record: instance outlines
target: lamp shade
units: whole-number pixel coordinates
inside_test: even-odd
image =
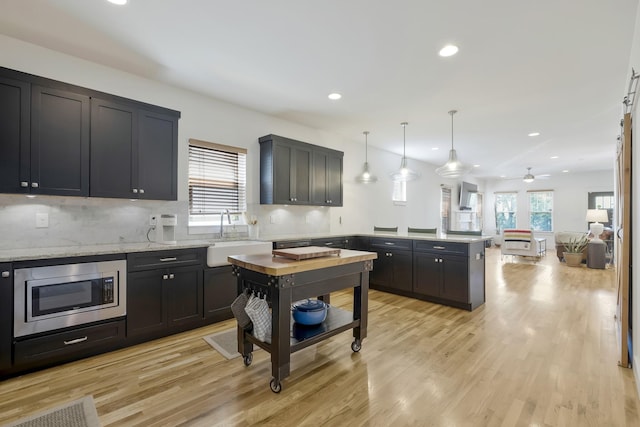
[[[440,176],[447,178],[455,178],[460,177],[468,173],[471,169],[471,167],[462,163],[462,162],[458,160],[456,151],[453,145],[453,115],[457,113],[457,110],[452,110],[447,113],[451,116],[451,148],[449,152],[449,158],[447,162],[442,166],[438,167],[435,171]]]
[[[603,209],[588,209],[586,217],[586,221],[589,222],[608,222],[609,220],[607,211]]]

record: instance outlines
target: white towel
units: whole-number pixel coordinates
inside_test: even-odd
[[[530,243],[528,242],[516,241],[506,241],[505,243],[504,241],[505,249],[518,250],[529,250],[530,248]]]

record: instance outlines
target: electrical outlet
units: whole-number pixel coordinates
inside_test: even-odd
[[[149,221],[149,225],[152,226],[157,226],[157,215],[150,215]]]
[[[277,217],[274,215],[270,215],[270,223],[272,224],[276,224],[277,222]]]

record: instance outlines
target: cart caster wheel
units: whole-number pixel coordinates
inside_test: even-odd
[[[271,391],[275,393],[280,393],[280,392],[282,389],[281,383],[277,382],[277,384],[275,378],[273,378],[272,380],[271,378],[270,385]]]
[[[252,362],[252,353],[248,353],[250,354],[243,356],[243,361],[245,366],[250,366]]]
[[[361,341],[358,339],[357,339],[353,341],[351,345],[351,348],[353,352],[358,352],[361,350],[362,346]]]

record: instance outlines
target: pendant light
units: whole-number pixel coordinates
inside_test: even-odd
[[[377,182],[377,177],[373,175],[369,172],[368,155],[368,142],[367,138],[370,131],[364,131],[363,133],[365,136],[365,161],[362,173],[357,176],[356,179],[357,182],[366,184],[373,183]]]
[[[527,174],[523,177],[523,181],[526,183],[530,183],[534,181],[535,180],[535,176],[531,174],[531,167],[528,167],[527,170],[528,170]]]
[[[451,149],[449,152],[449,158],[447,162],[442,166],[436,169],[436,173],[441,176],[447,178],[455,178],[460,177],[466,174],[471,169],[469,166],[465,165],[457,159],[457,154],[454,148],[453,143],[453,115],[457,113],[457,110],[452,110],[447,113],[451,116]]]
[[[398,182],[402,182],[411,181],[419,178],[420,174],[412,170],[407,167],[406,148],[406,126],[409,124],[406,122],[402,122],[401,125],[403,128],[403,155],[400,166],[399,170],[391,173],[390,176],[393,181]]]

